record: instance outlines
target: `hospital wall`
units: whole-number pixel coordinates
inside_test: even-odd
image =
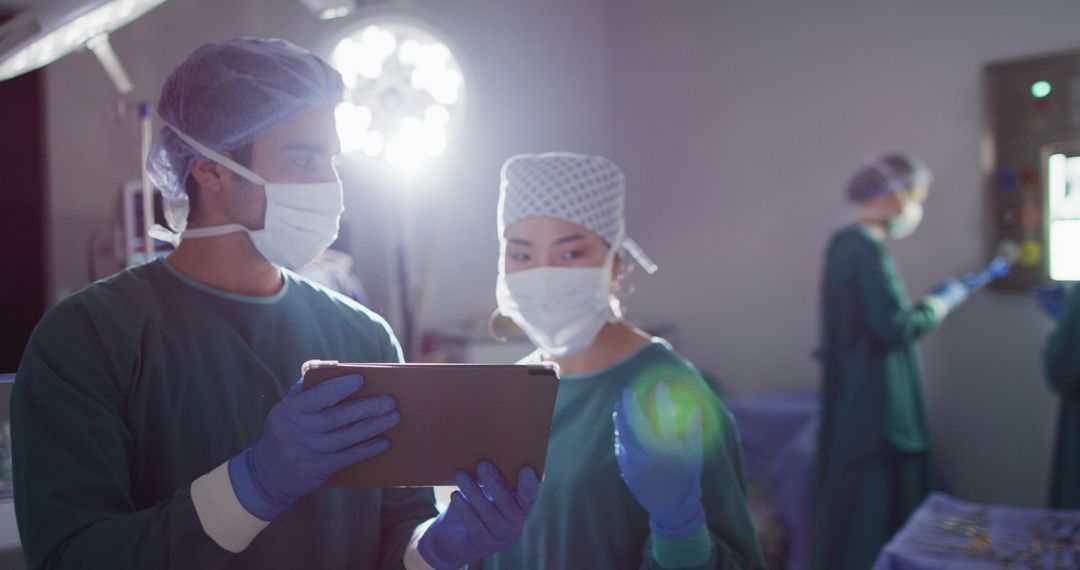
[[[1064,0],[1031,3],[996,0],[869,2],[854,0],[738,2],[622,0],[611,5],[613,111],[610,118],[612,153],[630,177],[629,231],[663,267],[656,276],[640,280],[633,307],[647,320],[663,317],[680,325],[680,349],[739,395],[819,385],[819,368],[811,356],[816,347],[822,258],[828,234],[850,218],[841,193],[848,177],[863,161],[883,151],[904,150],[923,156],[936,175],[923,227],[907,241],[889,243],[913,296],[923,295],[940,280],[975,269],[987,259],[983,235],[981,66],[988,61],[1080,47],[1080,3]],[[989,293],[974,298],[924,341],[925,390],[938,459],[953,493],[976,500],[1039,504],[1044,501],[1057,403],[1044,381],[1039,355],[1051,325],[1025,294]]]

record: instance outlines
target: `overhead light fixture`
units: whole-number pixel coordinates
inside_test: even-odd
[[[0,81],[43,67],[68,54],[84,48],[90,49],[100,61],[120,92],[129,93],[133,86],[108,43],[108,34],[138,18],[166,0],[42,0],[0,27]]]
[[[337,109],[337,124],[344,154],[382,160],[404,170],[412,170],[443,154],[462,119],[466,104],[467,86],[461,63],[444,39],[430,27],[418,20],[402,15],[384,15],[359,20],[337,43],[331,52],[330,63],[342,74],[347,86],[346,101]]]
[[[43,67],[75,51],[85,48],[90,50],[97,58],[121,95],[125,95],[134,91],[133,85],[108,41],[108,34],[133,21],[166,1],[164,0],[43,0],[0,26],[0,82]],[[154,243],[149,235],[153,219],[153,191],[146,173],[145,160],[148,153],[151,129],[150,104],[138,104],[141,127],[144,219],[147,259],[153,259]]]
[[[300,0],[300,3],[320,19],[325,20],[337,19],[352,14],[356,9],[356,0]]]

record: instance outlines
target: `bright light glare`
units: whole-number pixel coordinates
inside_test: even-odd
[[[370,80],[376,79],[383,74],[383,64],[388,54],[392,53],[396,39],[393,34],[372,26],[363,31],[359,36],[359,42],[352,37],[343,39],[334,50],[332,57],[336,68],[341,72],[348,87],[353,88],[357,85],[358,77]]]
[[[356,32],[341,40],[332,52],[331,63],[342,73],[349,91],[345,102],[337,111],[337,122],[344,152],[361,154],[382,159],[401,169],[413,169],[445,152],[449,137],[459,121],[463,110],[466,89],[464,76],[458,63],[449,47],[425,29],[400,21],[381,21],[360,27]]]
[[[364,136],[367,128],[371,121],[371,111],[367,107],[351,105],[339,105],[336,111],[335,116],[342,148],[342,152],[353,152],[365,148],[366,140]]]
[[[1041,80],[1032,84],[1031,89],[1032,95],[1036,98],[1044,98],[1050,95],[1052,87],[1049,81]]]
[[[136,19],[166,0],[111,0],[72,20],[62,24],[21,49],[0,63],[0,80],[4,80],[28,71],[42,67],[85,45],[90,39],[115,30]],[[48,26],[49,22],[41,23]]]
[[[429,90],[435,99],[439,102],[446,105],[450,105],[458,101],[460,88],[463,83],[463,78],[460,72],[450,69],[443,71],[433,85],[429,86]]]
[[[1050,226],[1049,245],[1050,256],[1049,265],[1051,279],[1058,281],[1080,281],[1080,255],[1076,255],[1080,248],[1080,220],[1057,221]]]
[[[323,20],[330,20],[340,18],[346,16],[353,10],[347,7],[339,7],[337,8],[328,8],[319,13],[318,17]]]
[[[427,108],[425,112],[425,121],[434,125],[446,125],[450,119],[450,115],[446,107],[439,105],[434,105]]]
[[[427,157],[433,158],[440,155],[444,152],[446,144],[445,135],[441,126],[409,117],[401,121],[399,132],[386,145],[386,159],[393,165],[404,168],[408,168],[423,161]]]
[[[369,26],[361,32],[361,40],[365,48],[371,51],[373,57],[377,58],[381,62],[391,55],[395,51],[397,43],[397,38],[391,31],[375,26]]]
[[[376,157],[381,154],[385,146],[385,139],[381,132],[375,131],[368,131],[362,135],[362,151],[370,157]]]
[[[406,65],[415,65],[419,58],[421,47],[417,41],[412,39],[408,39],[403,42],[400,50],[399,51],[399,62]]]
[[[1048,160],[1048,189],[1046,218],[1049,225],[1049,271],[1052,279],[1060,281],[1080,281],[1080,258],[1077,254],[1080,249],[1080,156],[1067,156],[1063,154],[1054,154]]]

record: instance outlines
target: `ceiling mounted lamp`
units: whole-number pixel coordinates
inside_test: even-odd
[[[402,15],[385,15],[360,20],[343,35],[332,50],[330,62],[343,75],[347,88],[346,101],[337,109],[337,122],[343,150],[347,155],[382,160],[403,170],[412,170],[443,154],[463,119],[467,97],[466,78],[457,55],[435,30],[418,20]]]
[[[0,26],[0,81],[38,69],[73,52],[87,48],[97,57],[120,93],[125,94],[133,91],[133,86],[108,42],[108,34],[133,21],[166,1],[164,0],[54,0],[40,2]]]

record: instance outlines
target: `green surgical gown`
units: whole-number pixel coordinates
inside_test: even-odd
[[[675,353],[667,343],[658,339],[647,344],[625,360],[594,374],[562,377],[559,387],[544,477],[539,496],[519,540],[503,552],[475,566],[485,570],[536,569],[652,569],[664,567],[654,558],[647,514],[623,483],[614,453],[612,411],[624,388],[631,387],[639,394],[644,408],[649,411],[655,384],[666,380],[683,415],[696,406],[704,407],[706,459],[702,481],[708,536],[712,543],[712,555],[707,564],[695,568],[724,569],[763,568],[763,561],[747,508],[738,435],[725,407],[692,365]],[[678,559],[680,545],[667,545]]]
[[[886,251],[881,239],[859,224],[837,231],[827,249],[822,296],[822,357],[824,372],[821,424],[813,500],[812,567],[822,570],[865,570],[871,566],[878,552],[931,490],[930,442],[921,393],[920,366],[916,342],[939,324],[942,316],[929,304],[911,304],[893,261]]]
[[[215,290],[179,274],[167,261],[160,260],[122,272],[77,292],[50,310],[38,325],[21,361],[11,401],[15,503],[25,560],[30,568],[190,569],[399,568],[414,527],[435,514],[431,489],[322,489],[297,501],[262,531],[245,551],[234,555],[216,545],[202,530],[190,496],[190,483],[256,442],[268,411],[299,378],[302,363],[313,358],[358,362],[401,361],[398,343],[382,319],[349,300],[285,271],[283,290],[271,298],[244,297]]]
[[[1080,288],[1074,287],[1070,294],[1066,312],[1048,342],[1044,354],[1046,374],[1051,386],[1061,397],[1062,401],[1059,414],[1059,422],[1051,488],[1050,503],[1052,507],[1066,509],[1080,509]]]

